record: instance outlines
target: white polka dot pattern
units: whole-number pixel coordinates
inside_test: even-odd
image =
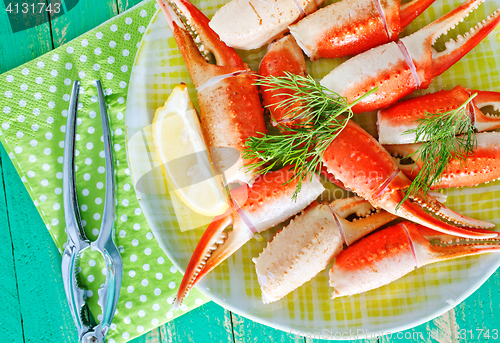
[[[104,86],[110,124],[114,134],[112,138],[117,187],[115,194],[117,200],[115,225],[116,235],[115,240],[124,260],[124,273],[120,299],[114,321],[107,336],[109,342],[122,342],[137,336],[173,318],[167,299],[175,296],[175,285],[180,283],[181,276],[159,247],[152,234],[136,199],[127,163],[124,137],[124,116],[130,72],[139,43],[155,10],[153,2],[149,2],[119,16],[91,31],[33,61],[2,75],[0,82],[0,139],[5,147],[40,213],[60,251],[64,248],[66,240],[62,194],[62,168],[66,119],[71,90],[72,80],[79,79],[81,84],[77,125],[76,164],[77,194],[81,212],[82,223],[89,238],[93,240],[98,237],[104,203],[105,177],[101,122],[94,79],[100,79]],[[106,270],[101,256],[92,251],[87,251],[80,260],[80,267],[85,276],[80,281],[87,290],[86,294],[93,313],[101,313],[97,302],[99,285],[104,283]],[[194,301],[203,297],[194,289],[186,300],[187,309],[191,309],[202,304]]]

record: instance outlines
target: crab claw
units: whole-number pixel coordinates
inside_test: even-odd
[[[253,259],[262,293],[262,299],[264,303],[277,301],[312,278],[326,267],[343,249],[344,244],[349,244],[398,217],[383,211],[377,211],[364,199],[356,197],[332,201],[329,205],[314,202],[298,215],[282,230],[277,233],[258,257]],[[351,220],[352,215],[357,218]]]
[[[446,207],[430,195],[417,194],[411,199],[401,202],[411,184],[410,180],[399,170],[392,156],[369,134],[350,119],[344,128],[326,149],[322,160],[328,172],[338,179],[347,187],[371,203],[374,207],[381,208],[391,213],[442,232],[463,237],[475,238],[488,238],[498,235],[494,232],[488,233],[479,233],[456,227],[440,219],[436,218],[423,210],[422,205],[438,216],[463,226],[485,228],[493,228],[494,224],[466,217],[459,214]]]
[[[401,40],[412,59],[416,69],[420,83],[419,88],[427,88],[434,78],[444,72],[482,41],[500,22],[500,9],[498,9],[484,20],[468,31],[464,36],[458,35],[456,42],[453,38],[445,44],[446,48],[443,52],[436,52],[432,47],[439,37],[445,34],[461,22],[475,9],[485,0],[468,0],[457,8],[413,34],[403,38]]]
[[[231,192],[233,204],[224,215],[216,217],[208,227],[199,242],[188,265],[173,305],[174,308],[178,309],[188,291],[203,277],[252,238],[255,233],[264,231],[278,224],[304,209],[308,205],[323,192],[324,188],[316,176],[303,181],[301,190],[297,196],[296,200],[291,199],[299,180],[288,182],[294,175],[293,169],[285,168],[280,170],[265,174],[257,178],[252,187],[247,189],[246,185],[241,186]],[[239,194],[248,192],[248,196],[244,202]],[[226,228],[232,224],[232,230],[226,233]]]
[[[208,25],[209,19],[192,4],[186,0],[157,0],[168,21],[170,27],[194,84],[197,88],[203,86],[213,77],[231,73],[246,69],[247,67],[236,52],[221,41],[218,36]],[[207,59],[208,53],[213,53],[217,63],[216,65],[208,63]],[[194,39],[189,30],[192,29],[199,38]],[[188,28],[180,18],[185,16]]]
[[[468,186],[469,187],[496,180],[500,178],[500,132],[485,132],[476,134],[477,145],[474,148],[473,152],[466,157],[464,162],[456,159],[451,159],[442,177],[439,181],[432,185],[431,189]],[[406,176],[413,180],[424,165],[415,153],[423,143],[411,144],[383,145],[392,155],[403,158],[410,157],[414,163],[407,164],[403,164],[398,161],[398,166]]]
[[[196,7],[186,0],[172,0],[166,3],[162,0],[157,0],[166,16],[168,22],[193,82],[198,91],[197,96],[200,109],[200,116],[204,137],[210,149],[213,163],[219,173],[224,173],[227,183],[240,183],[251,184],[256,177],[258,173],[248,171],[245,167],[255,161],[240,158],[246,141],[250,136],[257,136],[266,132],[263,112],[257,87],[254,85],[255,79],[249,72],[248,68],[234,50],[221,41],[218,36],[208,25],[209,21]],[[206,57],[209,53],[213,53],[217,63],[216,65],[208,63]],[[233,164],[235,152],[238,157],[237,162]],[[192,38],[191,31],[196,35],[196,39]],[[180,19],[185,18],[186,24]]]
[[[306,54],[313,60],[320,58],[332,58],[358,54],[381,44],[396,40],[405,27],[436,0],[414,0],[400,7],[400,0],[381,1],[377,0],[344,0],[329,5],[307,16],[290,27],[290,31]]]
[[[477,131],[484,131],[500,128],[500,117],[493,114],[483,113],[480,109],[487,106],[493,106],[494,109],[500,111],[500,92],[470,90],[461,86],[457,86],[450,91],[444,90],[397,103],[389,108],[378,111],[377,126],[379,137],[378,141],[382,144],[397,144],[414,143],[416,138],[415,133],[411,132],[405,133],[406,131],[416,129],[421,119],[424,119],[427,113],[439,114],[454,110],[462,105],[473,93],[478,95],[472,99],[471,104],[467,110],[473,124]]]
[[[396,43],[392,42],[373,48],[346,61],[326,75],[320,82],[325,87],[347,98],[349,102],[353,102],[369,91],[377,87],[377,91],[359,101],[352,109],[356,113],[374,110],[390,106],[400,99],[418,89],[427,88],[434,78],[444,72],[474,47],[494,29],[500,21],[500,9],[493,13],[463,36],[458,36],[456,43],[452,40],[446,44],[446,50],[438,52],[431,47],[437,39],[463,20],[470,12],[484,0],[469,0],[449,13],[418,31],[402,39]]]
[[[482,91],[470,90],[469,92],[473,94],[477,93],[477,96],[472,100],[473,108],[473,114],[472,118],[475,128],[479,131],[484,131],[496,129],[500,128],[500,117],[491,113],[482,113],[481,108],[488,106],[492,106],[495,111],[500,112],[500,92],[488,91]]]
[[[500,251],[500,242],[498,238],[488,242],[460,244],[459,240],[455,237],[441,234],[429,228],[405,221],[375,233],[359,241],[338,255],[330,272],[330,286],[334,287],[332,298],[365,292],[380,287],[398,279],[419,267],[436,262],[467,256]],[[441,244],[455,243],[449,246],[435,245],[430,244],[429,240],[439,239]]]
[[[307,77],[307,71],[306,62],[303,53],[292,35],[288,35],[268,45],[268,50],[261,62],[259,68],[259,74],[264,77],[273,76],[277,77],[286,76],[285,72]],[[260,87],[264,106],[270,110],[271,114],[271,122],[273,126],[282,125],[286,126],[295,122],[288,118],[301,104],[296,104],[293,108],[287,107],[285,108],[275,105],[288,98],[292,91],[285,89],[273,89],[262,84]]]
[[[420,191],[415,195],[410,196],[411,200],[407,200],[402,203],[401,202],[410,184],[410,180],[400,171],[396,176],[387,186],[387,191],[376,200],[380,207],[391,213],[412,221],[429,227],[437,231],[461,237],[468,238],[485,239],[499,236],[497,232],[485,230],[480,231],[474,230],[470,228],[495,228],[494,224],[464,216],[445,206],[429,194],[425,195]],[[458,225],[468,227],[466,228],[457,227],[447,223],[443,219]],[[438,217],[436,217],[423,210],[425,208]]]

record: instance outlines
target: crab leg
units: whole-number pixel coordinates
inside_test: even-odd
[[[174,304],[175,309],[179,307],[186,294],[200,279],[237,250],[253,237],[254,233],[264,231],[278,224],[304,209],[325,190],[316,176],[302,182],[302,187],[295,202],[292,197],[299,180],[288,182],[294,175],[293,169],[286,168],[268,173],[258,177],[251,188],[244,185],[232,191],[233,206],[223,215],[215,218],[213,222],[209,225],[199,242],[187,267]],[[227,233],[223,232],[232,223],[232,230]],[[248,192],[247,199],[240,194]]]
[[[440,181],[432,185],[431,189],[468,186],[469,187],[496,180],[500,178],[500,132],[485,132],[476,134],[477,144],[473,151],[472,155],[467,156],[465,162],[455,159],[451,159]],[[423,166],[423,162],[414,154],[422,143],[414,144],[383,145],[391,154],[401,157],[412,156],[414,164],[404,164],[398,163],[398,166],[408,178],[414,179]]]
[[[344,0],[329,5],[307,16],[290,27],[290,32],[295,38],[306,54],[313,60],[320,58],[331,58],[357,54],[381,44],[396,40],[405,27],[436,0],[414,0],[400,7],[400,0],[381,1],[377,0]]]
[[[326,267],[343,249],[343,244],[350,244],[397,217],[385,211],[379,211],[372,213],[375,209],[364,199],[357,197],[335,200],[329,205],[313,203],[299,215],[294,218],[287,227],[277,233],[258,257],[253,259],[262,293],[262,299],[264,303],[277,301],[312,278]],[[353,221],[344,219],[354,214],[359,218]]]
[[[402,39],[397,43],[391,42],[377,47],[351,58],[332,71],[320,81],[322,85],[343,96],[347,97],[348,101],[352,102],[373,88],[378,87],[377,91],[356,104],[352,109],[358,113],[388,107],[403,97],[410,94],[415,90],[427,88],[434,78],[444,72],[473,48],[495,28],[500,21],[500,9],[493,13],[463,36],[458,36],[457,41],[452,40],[447,43],[444,51],[438,52],[431,47],[437,39],[459,23],[484,0],[469,0],[460,6],[417,32]]]
[[[491,228],[495,225],[463,216],[446,207],[430,195],[424,195],[419,193],[411,198],[415,201],[407,200],[398,206],[411,182],[398,168],[392,156],[370,135],[357,124],[350,120],[346,126],[333,141],[326,150],[323,156],[323,162],[326,167],[327,171],[358,195],[366,199],[375,207],[384,209],[391,213],[442,232],[463,237],[476,238],[488,238],[497,236],[496,232],[489,233],[472,231],[453,226],[425,212],[420,204],[435,214],[460,225],[470,227]]]
[[[437,114],[451,111],[461,106],[471,95],[477,93],[476,97],[472,99],[471,104],[467,110],[473,124],[477,131],[485,131],[500,128],[500,117],[480,111],[482,107],[491,106],[500,111],[500,92],[470,90],[461,86],[457,86],[449,91],[445,90],[400,102],[390,108],[384,109],[378,111],[377,127],[379,135],[379,142],[382,144],[402,144],[415,142],[415,133],[404,133],[408,130],[416,129],[420,120],[425,118],[426,113],[430,113]]]
[[[380,287],[398,279],[419,267],[436,262],[467,256],[500,251],[500,242],[498,238],[489,242],[456,244],[450,246],[432,245],[428,240],[439,239],[443,244],[459,240],[451,236],[445,235],[420,225],[406,221],[379,231],[359,241],[338,255],[330,272],[330,284],[334,289],[332,298],[365,292]]]
[[[250,184],[257,175],[250,172],[246,172],[244,167],[253,161],[244,160],[240,157],[246,140],[249,136],[255,136],[266,131],[258,90],[254,84],[254,77],[248,73],[248,68],[234,50],[220,41],[218,36],[208,25],[209,21],[197,8],[186,0],[172,0],[168,4],[161,0],[157,0],[166,17],[194,84],[198,91],[197,95],[199,103],[201,120],[204,136],[210,149],[214,165],[219,172],[224,172],[227,183],[237,182]],[[210,64],[200,53],[201,49],[205,55],[209,52],[214,54],[217,65]],[[198,45],[181,19],[180,14],[186,19],[190,29],[198,35],[196,39],[202,42]]]

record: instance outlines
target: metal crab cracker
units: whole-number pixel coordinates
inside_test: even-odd
[[[95,241],[91,241],[87,238],[81,221],[78,203],[76,195],[75,172],[75,141],[76,121],[80,81],[74,81],[71,96],[66,128],[63,167],[63,188],[65,221],[68,238],[62,259],[62,271],[65,290],[68,302],[78,333],[79,341],[83,343],[96,342],[105,342],[105,337],[111,324],[117,305],[123,273],[123,266],[122,259],[114,240],[114,192],[115,188],[109,125],[104,97],[100,81],[96,81],[103,131],[106,174],[106,181],[104,209],[99,235]],[[79,255],[88,248],[100,252],[105,262],[106,280],[98,292],[99,298],[98,302],[102,311],[102,318],[99,324],[94,318],[86,301],[84,290],[78,286],[77,277],[77,263]]]

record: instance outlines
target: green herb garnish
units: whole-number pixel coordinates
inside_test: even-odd
[[[311,180],[314,173],[319,173],[322,167],[322,157],[327,148],[342,130],[353,115],[351,107],[376,90],[370,91],[350,105],[346,99],[322,86],[311,77],[304,77],[286,72],[286,76],[276,77],[272,76],[260,78],[256,83],[270,88],[269,90],[283,90],[292,91],[291,94],[284,92],[275,96],[285,96],[285,99],[270,106],[288,111],[286,118],[290,122],[287,126],[278,123],[278,128],[287,133],[277,134],[270,134],[249,138],[245,143],[243,158],[258,161],[246,166],[247,170],[257,172],[261,174],[288,166],[293,167],[294,175],[287,183],[298,179],[298,184],[293,196],[294,200],[302,187],[302,182],[309,173]]]
[[[476,137],[472,121],[467,112],[467,108],[472,99],[478,94],[471,95],[460,107],[450,111],[438,114],[426,113],[425,118],[420,119],[417,128],[405,131],[404,134],[408,134],[415,133],[416,137],[415,143],[422,143],[422,145],[413,153],[408,157],[415,157],[414,160],[418,158],[423,162],[423,166],[411,184],[403,199],[402,199],[397,208],[412,195],[416,195],[420,190],[427,194],[433,184],[439,182],[447,168],[449,161],[453,158],[459,160],[461,164],[465,161],[468,156],[472,154],[474,149],[477,145]]]

